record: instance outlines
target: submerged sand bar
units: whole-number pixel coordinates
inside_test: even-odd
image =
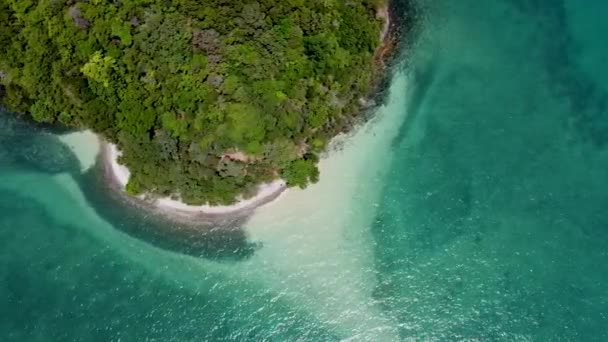
[[[89,130],[80,131],[59,135],[58,138],[71,149],[78,159],[81,165],[81,170],[85,171],[94,166],[100,150],[100,140],[96,134]]]

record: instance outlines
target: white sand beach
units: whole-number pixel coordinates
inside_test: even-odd
[[[104,143],[105,147],[107,151],[104,162],[110,167],[115,180],[123,189],[128,182],[130,177],[130,173],[127,167],[118,163],[118,159],[121,155],[121,153],[118,149],[116,145],[108,143]]]
[[[58,138],[68,146],[74,153],[80,162],[82,171],[85,172],[95,165],[98,156],[103,147],[105,151],[104,156],[104,161],[112,172],[113,181],[116,182],[119,188],[124,189],[129,180],[130,173],[127,167],[118,163],[118,159],[121,153],[115,144],[102,143],[102,138],[89,130],[59,135]],[[196,215],[200,214],[207,215],[230,215],[244,211],[248,211],[279,197],[280,194],[286,190],[286,184],[283,180],[278,180],[273,182],[260,185],[257,195],[251,198],[241,200],[233,205],[227,206],[212,206],[208,205],[196,206],[188,205],[180,201],[167,197],[154,199],[153,203],[160,211],[168,213],[172,212],[181,214],[181,216]],[[138,197],[144,201],[145,196]]]
[[[248,199],[242,199],[233,205],[227,206],[208,206],[210,205],[194,206],[188,205],[184,203],[167,197],[158,199],[155,203],[157,207],[161,208],[178,210],[186,212],[212,214],[229,214],[238,211],[251,208],[257,206],[258,203],[271,196],[275,196],[277,192],[280,192],[284,190],[286,186],[285,182],[281,180],[278,180],[273,182],[260,185],[256,196]]]
[[[279,194],[286,190],[286,183],[282,180],[277,180],[273,182],[260,185],[257,194],[253,197],[246,199],[242,199],[233,205],[225,206],[212,206],[208,205],[194,206],[169,197],[156,198],[151,201],[161,212],[179,214],[180,216],[197,215],[230,215],[239,213],[243,211],[250,210],[267,203],[278,198]],[[123,190],[128,182],[130,175],[128,168],[118,163],[118,159],[121,154],[116,145],[112,144],[106,144],[106,151],[104,161],[109,167],[112,173],[113,178]],[[146,196],[140,196],[140,199],[145,199]]]

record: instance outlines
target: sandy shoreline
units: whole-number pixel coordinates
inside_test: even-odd
[[[70,146],[82,164],[82,172],[86,172],[96,165],[102,172],[103,182],[108,190],[120,197],[125,203],[153,214],[159,214],[173,221],[188,225],[199,225],[222,226],[246,219],[252,216],[257,209],[271,204],[276,205],[280,198],[288,199],[287,192],[307,192],[300,190],[287,191],[286,182],[279,180],[261,185],[257,195],[249,199],[244,199],[231,206],[192,206],[168,197],[159,197],[151,194],[134,197],[126,193],[125,186],[128,182],[130,175],[129,169],[118,163],[120,152],[115,145],[105,142],[103,138],[90,131],[81,131],[62,136],[59,138]],[[338,166],[332,158],[333,154],[340,153],[340,142],[350,141],[349,136],[356,135],[357,128],[351,134],[341,135],[333,139],[332,148],[324,154],[319,166],[321,173],[325,174],[327,170]],[[298,207],[303,204],[297,201],[285,205]]]
[[[152,195],[145,195],[134,197],[127,194],[124,190],[130,175],[129,169],[117,162],[120,152],[115,145],[103,142],[101,148],[101,161],[104,172],[105,180],[112,190],[120,192],[130,202],[162,214],[170,218],[191,223],[201,223],[219,221],[229,221],[251,215],[255,209],[276,200],[286,191],[287,187],[284,181],[278,180],[271,183],[261,185],[257,195],[248,199],[243,199],[231,206],[211,206],[207,205],[197,206],[188,205],[180,201],[165,197],[159,197]]]

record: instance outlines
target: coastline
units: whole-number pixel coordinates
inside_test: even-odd
[[[403,30],[408,30],[403,26],[407,26],[406,22],[410,20],[408,13],[400,13],[403,11],[399,6],[399,0],[386,0],[384,5],[379,7],[376,12],[376,17],[384,20],[380,33],[380,44],[377,48],[374,54],[374,60],[378,68],[377,72],[385,73],[387,68],[391,66],[396,52],[398,52],[400,43],[398,38],[401,36]]]
[[[400,49],[399,37],[401,36],[402,26],[405,19],[399,18],[398,0],[386,0],[383,5],[379,6],[376,10],[376,18],[381,19],[384,21],[379,33],[379,39],[380,43],[373,54],[374,74],[369,87],[368,93],[359,99],[361,106],[361,113],[360,117],[365,121],[372,119],[370,113],[384,103],[387,99],[387,90],[390,85],[391,76],[389,73],[394,66],[395,62],[395,57]]]
[[[102,170],[104,181],[110,191],[114,192],[128,203],[147,211],[160,214],[168,219],[182,223],[196,225],[231,223],[252,216],[255,210],[268,204],[275,202],[287,192],[287,186],[283,179],[260,185],[256,195],[248,199],[241,199],[233,205],[225,206],[213,206],[209,205],[193,206],[170,197],[162,197],[152,194],[146,194],[138,196],[132,196],[126,193],[125,188],[130,176],[128,168],[118,163],[120,152],[116,145],[106,142],[101,136],[95,135],[89,131],[73,133],[77,140],[76,147],[72,150],[78,155],[82,164],[82,154],[86,160],[90,160],[93,149],[97,151],[92,155],[97,156],[97,163]],[[370,94],[365,101],[367,105],[361,110],[365,112],[382,104],[383,100],[375,101],[383,92],[383,85],[391,76],[387,74],[391,64],[391,57],[396,48],[395,40],[398,35],[398,31],[393,18],[395,14],[392,0],[377,9],[377,16],[385,21],[380,33],[381,43],[376,52],[375,60],[378,78],[370,86]],[[319,164],[321,175],[326,173],[324,169],[329,168],[331,156],[340,148],[332,143],[334,147],[325,152]],[[362,127],[352,127],[352,130],[343,133],[332,139],[334,143],[342,141]],[[94,164],[89,161],[83,164],[83,172],[88,169]],[[366,123],[368,118],[361,123]],[[69,141],[63,141],[70,145]]]
[[[232,205],[226,206],[214,206],[206,205],[196,206],[188,205],[180,201],[167,197],[160,197],[152,195],[141,195],[136,197],[128,195],[124,190],[130,175],[128,169],[117,161],[120,153],[116,146],[104,141],[101,145],[100,161],[104,172],[105,182],[109,185],[110,189],[119,193],[132,204],[160,213],[169,218],[192,224],[228,222],[248,216],[256,209],[278,199],[287,189],[285,182],[280,180],[260,185],[258,192],[253,198],[243,199]]]
[[[382,328],[394,326],[373,298],[377,283],[374,274],[361,271],[373,268],[374,256],[374,237],[371,229],[381,210],[382,194],[390,174],[395,138],[399,135],[406,117],[402,112],[411,98],[401,92],[389,91],[391,95],[380,106],[376,115],[347,133],[336,136],[330,143],[330,147],[319,161],[320,180],[305,190],[294,189],[285,194],[283,198],[257,210],[244,226],[247,238],[263,246],[242,267],[239,274],[246,274],[248,279],[258,279],[276,292],[292,294],[298,306],[310,306],[310,298],[315,298],[316,306],[310,311],[322,321],[331,322],[356,339],[388,341],[398,340],[394,331]],[[393,78],[391,89],[405,90],[408,85],[408,75],[403,71],[398,71]]]

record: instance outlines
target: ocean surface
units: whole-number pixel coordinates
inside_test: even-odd
[[[133,208],[105,188],[99,166],[85,165],[84,151],[95,146],[70,147],[56,130],[34,126],[4,112],[0,116],[0,341],[507,341],[608,341],[608,86],[607,1],[594,0],[419,0],[416,20],[393,78],[386,104],[378,109],[372,120],[351,135],[337,138],[328,158],[321,162],[321,182],[304,191],[292,190],[235,226],[203,230],[178,225]]]

